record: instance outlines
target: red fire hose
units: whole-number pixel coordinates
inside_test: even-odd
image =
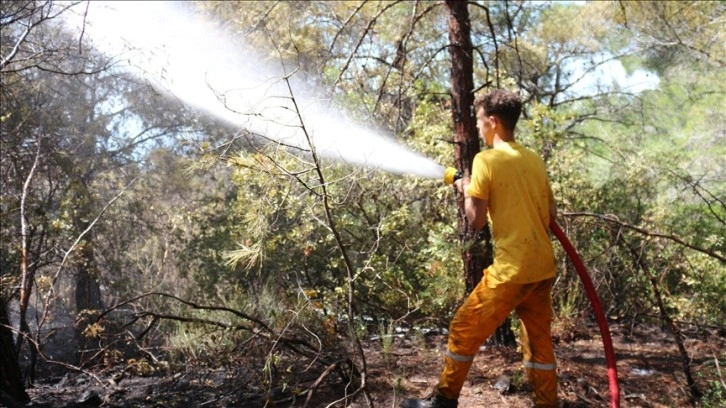
[[[610,397],[610,408],[620,408],[620,395],[614,351],[607,321],[595,289],[593,284],[582,261],[571,243],[554,219],[552,219],[550,225],[551,230],[560,242],[574,265],[584,286],[588,297],[592,305],[601,334],[605,353],[608,372],[608,377]]]

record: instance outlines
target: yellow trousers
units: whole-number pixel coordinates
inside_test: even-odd
[[[482,343],[488,339],[511,312],[515,309],[522,323],[522,341],[524,365],[528,380],[533,389],[535,407],[558,407],[557,392],[557,382],[554,351],[551,338],[552,308],[551,292],[554,279],[527,284],[515,284],[499,281],[485,272],[483,278],[464,303],[457,311],[450,324],[447,352],[444,359],[444,368],[436,389],[437,393],[447,398],[457,399],[460,393],[473,360]]]

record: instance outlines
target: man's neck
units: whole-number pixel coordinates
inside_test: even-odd
[[[496,148],[497,146],[511,142],[515,142],[514,132],[502,132],[501,134],[499,133],[495,133],[492,146]]]

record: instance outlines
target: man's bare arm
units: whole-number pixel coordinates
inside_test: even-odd
[[[488,201],[479,198],[467,196],[465,192],[465,212],[474,229],[481,230],[487,223],[487,219]]]
[[[488,201],[478,198],[468,196],[467,191],[470,180],[467,178],[463,178],[456,181],[455,185],[458,191],[464,195],[464,207],[465,213],[469,221],[476,230],[481,230],[486,225],[487,221]]]

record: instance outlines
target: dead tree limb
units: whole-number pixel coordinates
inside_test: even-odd
[[[682,371],[685,376],[690,393],[690,402],[694,407],[697,401],[701,398],[702,394],[698,388],[691,371],[690,364],[691,359],[684,345],[684,336],[666,309],[665,305],[658,281],[652,272],[645,255],[645,245],[639,249],[624,240],[626,239],[621,234],[620,239],[621,244],[630,252],[636,265],[644,272],[651,284],[662,321],[669,328],[673,335],[681,356]]]
[[[719,253],[714,250],[700,247],[685,241],[684,239],[673,234],[664,233],[650,230],[621,221],[615,215],[609,214],[599,214],[587,212],[566,212],[561,214],[566,217],[592,217],[606,222],[638,233],[647,237],[662,238],[675,242],[683,246],[698,252],[700,252],[716,259],[726,264],[726,256]]]
[[[36,152],[33,163],[30,169],[23,185],[20,203],[21,243],[21,281],[19,307],[19,329],[16,341],[15,349],[19,356],[21,350],[23,338],[30,338],[29,335],[30,330],[27,321],[26,316],[35,277],[34,269],[28,269],[28,227],[26,213],[26,203],[29,189],[34,175],[39,163],[41,152],[42,139],[38,138]],[[36,354],[30,346],[32,358],[33,360]]]
[[[347,360],[338,361],[328,366],[324,371],[315,381],[306,392],[307,394],[306,400],[302,408],[306,408],[310,402],[314,393],[325,378],[331,374],[335,369],[340,367],[344,363],[353,364],[349,359],[345,359]]]

